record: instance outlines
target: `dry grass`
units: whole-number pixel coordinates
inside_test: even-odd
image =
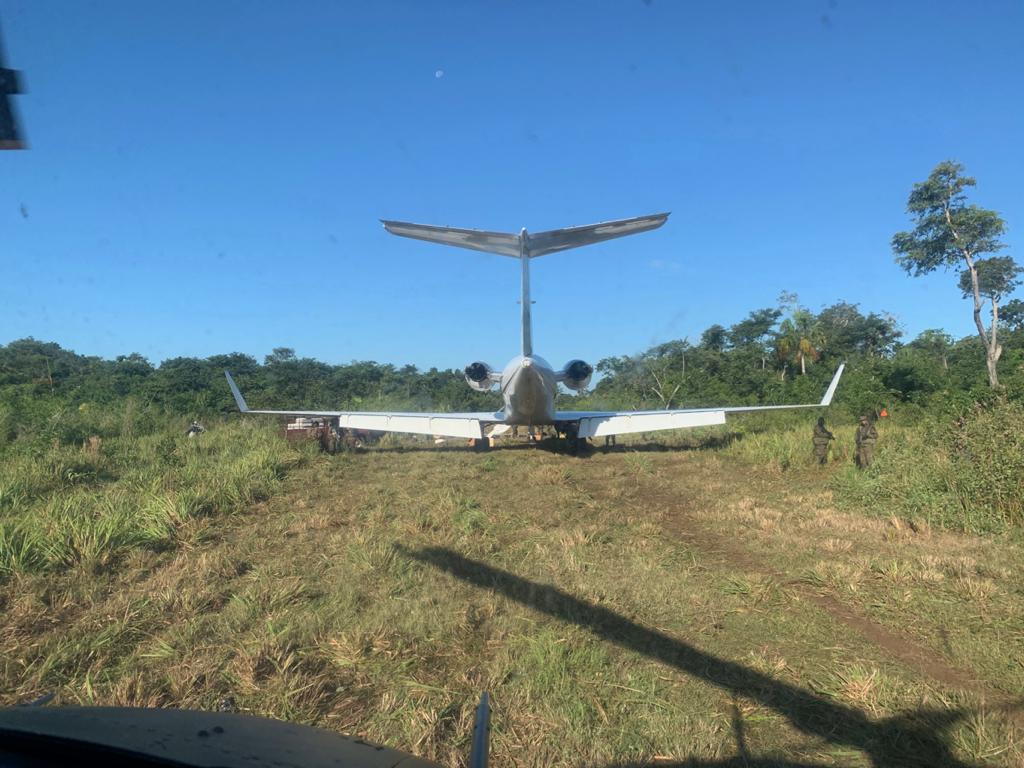
[[[455,766],[465,761],[476,697],[487,689],[495,699],[494,763],[513,765],[592,765],[780,756],[810,764],[911,765],[954,759],[1010,765],[1022,757],[1015,725],[990,702],[1024,684],[1018,565],[1024,560],[1015,541],[916,530],[834,508],[816,467],[765,467],[725,452],[620,450],[583,459],[518,448],[480,456],[466,451],[381,451],[318,458],[294,469],[270,499],[233,514],[199,518],[200,526],[179,526],[174,547],[128,549],[112,568],[14,572],[0,592],[0,699],[9,704],[54,689],[61,701],[211,708],[229,696],[244,710],[358,734]],[[978,681],[968,691],[943,683],[847,626],[809,596],[829,594]],[[941,728],[934,716],[961,708],[965,713]]]

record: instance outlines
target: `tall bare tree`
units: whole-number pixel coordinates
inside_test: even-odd
[[[1020,283],[1021,269],[1011,257],[1002,256],[975,260],[973,278],[970,270],[966,269],[961,272],[959,286],[965,298],[975,298],[977,308],[977,296],[988,299],[990,303],[991,323],[988,330],[987,349],[990,353],[988,357],[990,361],[988,366],[990,381],[995,380],[995,365],[1004,350],[998,340],[998,331],[1000,320],[1000,304],[1003,298],[1014,291]]]
[[[946,161],[937,165],[926,181],[915,184],[908,200],[907,211],[915,218],[916,226],[911,232],[898,232],[892,239],[892,247],[898,263],[910,274],[916,277],[943,268],[964,267],[960,285],[970,288],[965,292],[974,300],[973,316],[978,335],[986,350],[986,365],[990,387],[999,387],[996,365],[1003,350],[998,341],[998,299],[983,290],[981,273],[986,271],[985,260],[980,258],[984,254],[994,253],[1005,247],[998,239],[1005,230],[1005,223],[996,212],[967,203],[965,189],[976,185],[975,179],[963,175],[963,165],[952,161]],[[994,300],[991,329],[986,329],[982,317],[983,296]],[[998,296],[1005,295],[1007,286],[1003,285]],[[1013,281],[1015,274],[1009,274],[1009,281]]]

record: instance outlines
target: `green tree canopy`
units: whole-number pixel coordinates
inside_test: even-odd
[[[900,266],[915,277],[942,268],[955,267],[966,255],[973,259],[976,255],[996,252],[1005,246],[997,239],[1005,232],[1005,224],[996,212],[967,204],[965,188],[976,186],[976,179],[962,175],[963,165],[952,161],[945,161],[936,166],[926,181],[915,184],[908,200],[907,211],[917,220],[913,231],[896,233],[891,242]]]
[[[977,273],[977,288],[981,296],[995,300],[997,306],[1001,299],[1015,290],[1020,284],[1020,275],[1022,270],[1011,257],[1003,256],[976,260],[975,265]],[[964,269],[960,275],[959,286],[965,298],[972,297],[974,289],[970,269]]]
[[[1015,299],[1006,303],[1002,308],[1002,318],[1009,328],[1016,330],[1024,330],[1024,301],[1019,299]]]
[[[975,179],[963,175],[963,165],[952,161],[946,161],[937,165],[926,181],[915,184],[908,200],[907,211],[914,217],[916,225],[913,231],[896,233],[892,240],[892,247],[898,263],[911,275],[918,276],[932,272],[939,268],[949,268],[963,264],[967,283],[974,302],[974,320],[978,335],[986,351],[986,367],[991,388],[998,386],[997,362],[1003,352],[998,340],[998,301],[1002,294],[988,294],[992,307],[992,325],[986,331],[981,315],[983,293],[979,281],[979,262],[983,254],[994,253],[1005,246],[998,239],[1005,230],[1005,224],[996,212],[967,203],[965,188],[975,186]],[[998,288],[1000,274],[1004,279],[1008,276],[995,264],[989,267],[989,287]]]
[[[708,328],[701,334],[700,347],[711,351],[721,352],[725,350],[726,345],[728,341],[728,335],[726,330],[721,324],[714,324]]]
[[[857,353],[869,356],[882,356],[891,354],[897,341],[902,335],[893,316],[886,314],[871,313],[865,316],[859,309],[857,304],[838,302],[822,310],[817,317],[817,325],[821,340],[822,349],[827,351],[832,358],[842,358]]]
[[[737,348],[762,344],[772,331],[782,315],[782,311],[776,308],[764,308],[750,312],[747,318],[730,327],[728,335],[730,345]]]

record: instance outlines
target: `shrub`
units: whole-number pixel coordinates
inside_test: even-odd
[[[999,400],[971,405],[956,416],[934,416],[918,429],[905,430],[900,440],[887,440],[884,432],[880,437],[875,464],[864,473],[850,470],[833,479],[840,501],[875,510],[884,515],[895,514],[911,519],[922,519],[933,525],[976,532],[995,531],[1024,523],[1024,405]]]
[[[151,435],[137,436],[137,424],[121,420],[127,435],[105,439],[102,451],[90,451],[68,446],[51,447],[37,457],[30,443],[6,454],[0,476],[0,578],[18,571],[72,568],[106,569],[134,548],[161,549],[174,546],[188,534],[190,521],[202,516],[235,513],[275,493],[288,469],[303,459],[268,427],[238,422],[224,424],[189,442],[176,422]]]

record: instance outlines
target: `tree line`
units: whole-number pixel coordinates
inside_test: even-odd
[[[562,408],[675,408],[730,404],[778,403],[817,400],[840,361],[849,364],[835,402],[851,415],[883,409],[925,410],[985,398],[988,385],[985,350],[974,336],[956,340],[940,329],[927,330],[905,344],[894,317],[886,313],[862,311],[856,304],[841,301],[815,312],[801,306],[795,296],[784,295],[779,306],[756,309],[732,325],[711,324],[694,344],[683,338],[659,344],[634,355],[604,358],[595,365],[600,377],[591,390],[580,395],[560,394]],[[155,365],[137,353],[110,359],[79,355],[56,344],[29,338],[0,347],[0,408],[9,414],[8,423],[20,422],[19,413],[47,417],[58,409],[105,408],[130,398],[139,405],[189,417],[236,411],[222,372],[231,369],[252,407],[372,410],[485,410],[501,408],[500,395],[470,390],[460,370],[426,369],[364,361],[332,365],[278,347],[260,363],[252,356],[236,353],[201,358],[177,357]],[[1024,399],[1024,321],[1004,322],[1000,368],[1002,392],[1012,399]]]

